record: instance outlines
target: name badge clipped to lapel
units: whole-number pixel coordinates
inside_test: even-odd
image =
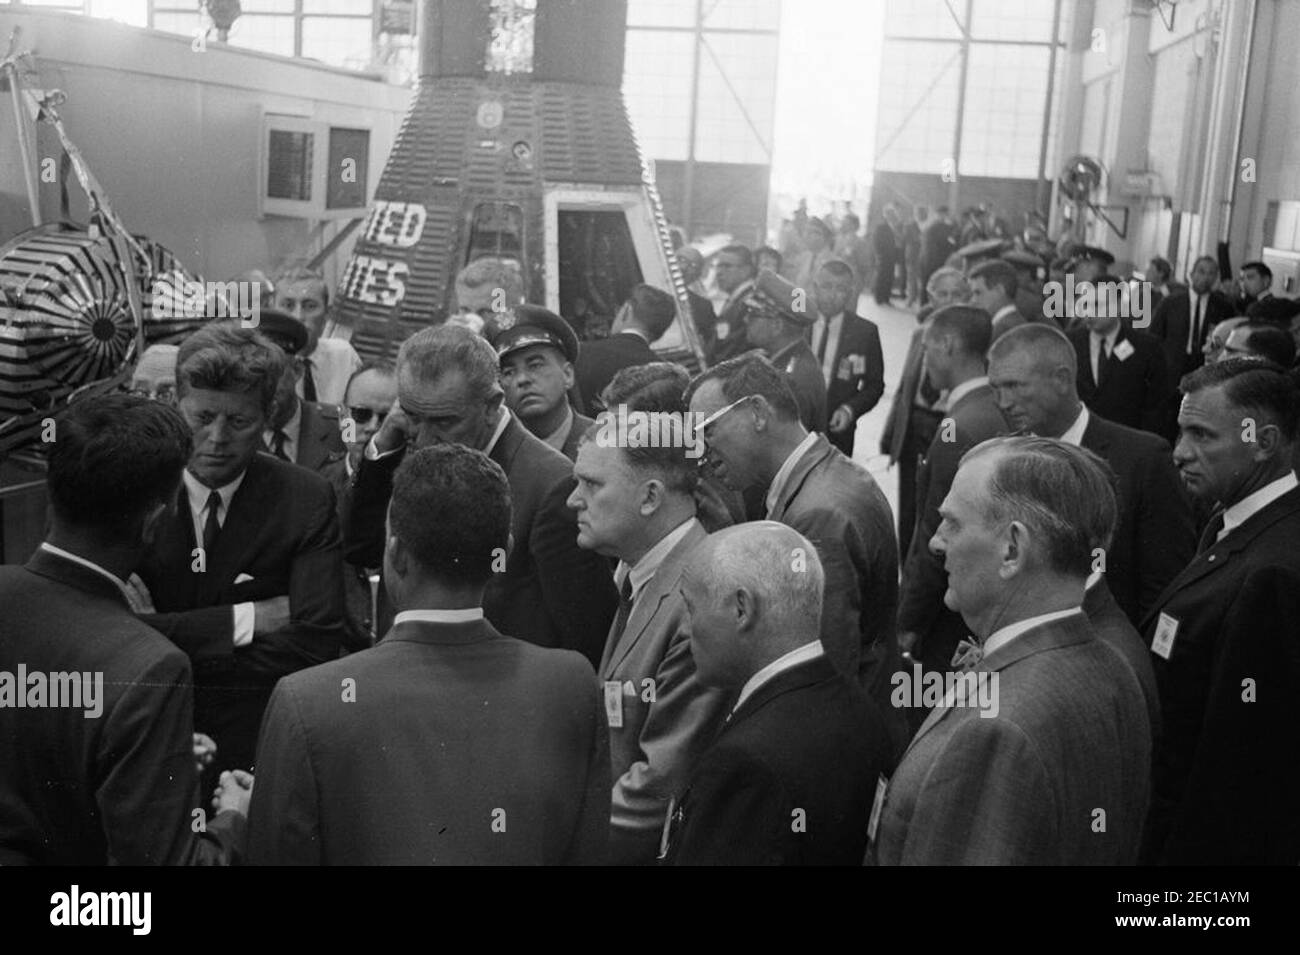
[[[1166,660],[1170,659],[1179,626],[1180,621],[1166,613],[1161,612],[1151,646],[1151,651]]]
[[[608,727],[613,728],[621,728],[623,724],[623,689],[620,681],[604,681],[604,698]]]
[[[1118,360],[1123,361],[1134,355],[1135,350],[1130,341],[1124,340],[1118,343],[1114,349],[1113,354]]]
[[[882,811],[888,786],[888,781],[882,773],[878,778],[877,785],[868,823],[868,842],[874,844],[878,825]]]

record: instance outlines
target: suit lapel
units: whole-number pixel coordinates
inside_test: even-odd
[[[627,656],[658,613],[661,605],[676,589],[688,557],[695,545],[707,535],[702,526],[696,523],[667,555],[637,600],[617,646],[612,647],[607,660],[602,668],[602,673],[606,676],[614,672]]]
[[[231,584],[237,575],[247,571],[246,567],[239,566],[260,528],[271,514],[265,499],[271,462],[260,453],[250,462],[243,480],[230,501],[228,512],[214,545],[212,553],[207,555],[205,577],[219,589]]]
[[[791,503],[812,471],[828,457],[834,450],[824,436],[819,434],[814,444],[795,465],[791,472],[784,488],[768,517],[769,520],[781,521]]]
[[[324,420],[315,406],[304,402],[299,432],[298,465],[317,472],[328,456],[327,445],[329,434],[324,425]]]
[[[509,475],[511,466],[515,457],[524,441],[522,427],[512,414],[507,425],[489,456],[496,463]]]
[[[1235,555],[1246,548],[1257,537],[1274,524],[1300,512],[1300,487],[1290,491],[1258,512],[1220,541],[1192,560],[1165,588],[1142,620],[1140,630],[1145,631],[1150,623],[1177,592],[1228,566]]]

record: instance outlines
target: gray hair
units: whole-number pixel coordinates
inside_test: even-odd
[[[485,401],[500,392],[498,358],[494,349],[484,338],[466,328],[454,325],[441,325],[420,330],[404,341],[400,347],[396,361],[398,380],[432,383],[451,372],[460,372],[465,378],[472,397]]]
[[[1091,451],[1054,439],[1031,436],[990,438],[970,450],[961,458],[960,467],[981,456],[997,455],[989,480],[983,515],[987,524],[1024,523],[1033,537],[1042,541],[1047,564],[1057,573],[1086,577],[1091,571],[1095,550],[1110,545],[1118,519],[1114,472],[1104,460]]]
[[[1048,324],[1035,322],[1015,327],[997,337],[989,349],[988,356],[989,362],[1005,357],[1015,351],[1020,350],[1030,354],[1038,366],[1068,367],[1072,378],[1077,372],[1077,359],[1074,347],[1067,336],[1057,328]]]
[[[969,292],[969,283],[964,273],[959,269],[952,267],[944,266],[934,271],[930,276],[926,283],[926,289],[931,292],[936,288],[939,281],[949,278],[955,278],[959,280],[961,285]]]
[[[817,631],[821,617],[825,582],[824,570],[814,545],[796,531],[778,522],[764,521],[744,524],[718,533],[704,581],[710,595],[715,599],[743,587],[759,596],[768,613],[773,615],[772,626],[794,637],[811,627]]]

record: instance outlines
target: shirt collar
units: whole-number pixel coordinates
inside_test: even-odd
[[[961,398],[980,387],[987,385],[989,380],[987,376],[977,376],[954,387],[947,398],[946,409],[951,410]]]
[[[617,586],[621,590],[623,581],[630,576],[634,599],[655,574],[668,555],[698,522],[694,516],[680,524],[663,537],[654,545],[632,566],[621,560],[616,568],[614,576]]]
[[[1294,471],[1290,471],[1284,476],[1273,481],[1225,509],[1223,528],[1219,535],[1219,540],[1271,503],[1298,486],[1300,484]]]
[[[989,636],[983,643],[983,655],[985,659],[1000,647],[1005,645],[1015,638],[1043,624],[1084,612],[1080,606],[1069,609],[1035,616],[1001,628]]]
[[[206,509],[211,490],[216,490],[220,497],[222,513],[218,515],[219,520],[223,514],[228,514],[231,500],[243,481],[246,471],[240,473],[234,480],[223,486],[213,489],[206,487],[186,468],[183,472],[183,480],[187,493],[191,511],[196,521]]]
[[[758,689],[781,673],[791,669],[800,664],[824,655],[824,646],[818,639],[790,651],[768,664],[752,675],[744,685],[731,711],[733,714]]]
[[[39,549],[56,556],[84,567],[111,581],[122,595],[129,605],[134,605],[131,596],[123,580],[101,566],[89,560],[46,542],[41,542]]]
[[[449,624],[471,622],[484,619],[484,612],[482,607],[455,609],[422,609],[403,611],[397,614],[393,621],[394,625],[405,623],[424,623]]]
[[[772,513],[797,463],[812,447],[817,439],[817,433],[809,432],[801,442],[795,447],[782,464],[772,481],[766,497],[766,509],[768,514]]]
[[[1064,443],[1079,447],[1090,420],[1090,414],[1086,406],[1081,404],[1081,410],[1075,420],[1058,439]]]
[[[1122,329],[1122,325],[1117,324],[1111,332],[1106,335],[1100,335],[1095,332],[1089,332],[1090,338],[1092,342],[1099,342],[1104,339],[1108,344],[1112,353],[1120,332]]]
[[[993,321],[996,321],[1005,315],[1011,314],[1016,312],[1017,308],[1014,302],[1012,302],[1001,307],[993,316]]]
[[[490,455],[509,424],[511,415],[508,409],[503,405],[500,410],[500,416],[491,438],[486,446],[483,450],[483,454]]]
[[[568,437],[573,425],[574,419],[572,408],[565,402],[565,416],[559,427],[550,434],[542,438],[544,442],[557,450],[562,450],[564,444]]]
[[[632,335],[639,338],[645,343],[649,344],[648,336],[639,329],[632,327],[628,327],[621,330],[618,334]]]

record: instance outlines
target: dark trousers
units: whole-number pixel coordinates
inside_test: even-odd
[[[908,552],[915,529],[917,514],[917,475],[919,460],[927,451],[942,419],[942,415],[937,412],[929,412],[914,407],[909,414],[907,431],[899,457],[899,494],[898,531],[900,554],[904,557]]]
[[[894,255],[887,258],[883,256],[879,262],[873,287],[873,296],[876,303],[882,305],[889,303],[894,282],[896,262]]]

